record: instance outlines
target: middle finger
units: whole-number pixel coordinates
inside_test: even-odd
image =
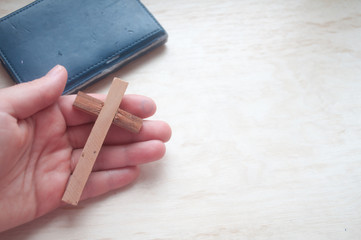
[[[113,125],[110,128],[104,142],[105,145],[112,145],[127,144],[135,142],[153,140],[159,140],[165,142],[169,140],[171,133],[170,128],[168,124],[162,121],[154,120],[145,120],[141,129],[139,133],[132,133],[119,127]],[[92,128],[94,124],[86,124],[74,127],[69,127],[67,131],[69,141],[72,147],[76,149],[79,148],[83,148],[88,138]]]

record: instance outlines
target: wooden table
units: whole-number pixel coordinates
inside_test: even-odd
[[[210,0],[188,1],[175,0],[169,1],[143,0],[145,4],[168,31],[170,40],[165,46],[128,65],[113,75],[88,88],[87,92],[107,92],[113,76],[119,76],[130,83],[127,93],[143,94],[152,97],[158,103],[158,112],[154,118],[165,120],[172,126],[173,136],[167,147],[167,154],[161,161],[143,166],[140,178],[130,186],[102,197],[81,203],[77,208],[61,208],[35,221],[1,234],[0,239],[40,240],[57,239],[246,239],[314,239],[318,240],[361,239],[361,2],[357,0],[346,1],[294,1]],[[30,2],[30,0],[1,0],[0,11],[1,17]],[[12,85],[9,75],[0,67],[0,88]]]

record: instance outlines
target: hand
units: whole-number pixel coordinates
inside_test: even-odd
[[[61,199],[69,177],[75,166],[79,156],[91,130],[95,118],[71,107],[76,96],[61,96],[67,80],[67,73],[64,67],[56,66],[45,76],[37,80],[0,90],[0,232],[32,220],[49,212],[62,205]],[[83,192],[81,199],[91,198],[123,186],[133,181],[138,175],[137,165],[159,159],[165,154],[165,147],[164,142],[168,141],[171,135],[170,127],[165,122],[148,120],[144,122],[143,126],[139,134],[133,134],[114,126],[110,128],[107,137]],[[156,107],[152,100],[143,96],[131,95],[125,95],[120,107],[144,119],[154,114]],[[105,96],[95,96],[104,100]]]

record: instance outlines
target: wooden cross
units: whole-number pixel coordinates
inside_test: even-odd
[[[72,174],[69,179],[68,184],[61,200],[69,204],[77,205],[79,201],[86,183],[93,168],[96,159],[109,129],[112,123],[116,125],[124,128],[132,132],[139,132],[142,125],[142,119],[135,116],[123,110],[119,109],[119,106],[128,84],[120,79],[115,77],[106,98],[105,103],[84,93],[79,92],[74,102],[73,106],[81,110],[94,115],[98,115],[90,134],[84,147],[78,162]]]

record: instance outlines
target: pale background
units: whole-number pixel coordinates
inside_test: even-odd
[[[144,0],[145,4],[169,33],[169,41],[165,46],[127,66],[115,74],[130,83],[127,93],[143,94],[152,97],[158,103],[158,112],[154,118],[167,121],[173,129],[172,139],[167,145],[167,154],[161,161],[143,166],[140,178],[130,186],[102,197],[81,203],[76,209],[63,208],[32,222],[1,234],[0,239],[47,239],[158,239],[318,239],[361,239],[361,1],[312,0],[284,1],[223,0],[170,1]],[[0,0],[1,17],[30,2],[26,0]],[[110,77],[85,90],[89,92],[107,92],[111,81]],[[0,67],[0,87],[13,84],[4,69]]]

